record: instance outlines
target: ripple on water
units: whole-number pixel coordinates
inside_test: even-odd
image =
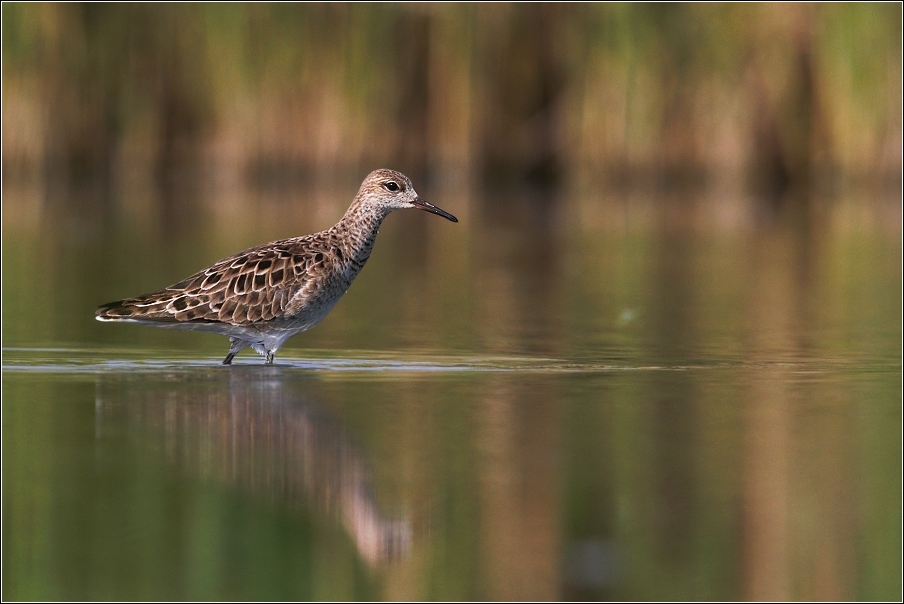
[[[446,373],[481,372],[547,374],[593,374],[623,372],[672,372],[729,369],[779,369],[787,373],[814,374],[855,369],[860,365],[852,359],[756,359],[722,358],[684,359],[680,362],[645,362],[620,358],[614,361],[579,361],[523,356],[457,355],[419,355],[336,350],[310,350],[310,356],[301,357],[281,356],[273,367],[266,367],[258,357],[251,357],[235,361],[233,367],[251,368],[256,367],[276,371],[422,373]],[[129,349],[19,348],[3,348],[3,373],[96,374],[176,372],[185,373],[216,370],[229,371],[228,367],[221,366],[219,357],[202,357]]]

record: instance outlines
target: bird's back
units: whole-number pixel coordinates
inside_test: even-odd
[[[185,328],[219,323],[234,326],[251,326],[273,321],[280,322],[296,318],[304,321],[306,312],[316,316],[324,306],[331,307],[344,292],[362,265],[353,263],[353,250],[343,250],[343,244],[331,229],[308,236],[277,241],[248,249],[223,259],[180,282],[155,292],[110,303],[98,308],[96,316],[101,321],[124,321],[173,326],[183,323]]]

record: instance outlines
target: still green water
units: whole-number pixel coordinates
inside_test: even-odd
[[[241,354],[232,368],[218,365],[229,346],[225,337],[94,322],[97,304],[163,287],[242,247],[327,227],[344,211],[343,195],[319,214],[264,200],[250,213],[224,211],[175,229],[127,215],[111,221],[29,205],[26,193],[6,190],[3,238],[3,598],[21,600],[194,599],[317,600],[382,599],[898,599],[901,594],[901,200],[832,199],[807,228],[721,218],[704,208],[660,213],[657,198],[612,206],[611,201],[567,195],[543,212],[442,191],[425,197],[463,219],[457,226],[416,212],[396,213],[387,220],[368,266],[323,324],[290,340],[269,368],[255,354]]]

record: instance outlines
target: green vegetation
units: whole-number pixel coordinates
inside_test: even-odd
[[[105,176],[113,163],[160,176],[198,168],[233,171],[257,183],[309,177],[313,170],[393,165],[415,175],[423,172],[476,174],[490,180],[531,178],[542,183],[577,177],[595,182],[644,181],[651,172],[681,183],[728,173],[743,181],[751,176],[770,191],[822,179],[898,178],[901,167],[901,8],[893,3],[821,5],[343,5],[3,4],[4,131],[2,160],[7,177],[60,175],[77,179]]]

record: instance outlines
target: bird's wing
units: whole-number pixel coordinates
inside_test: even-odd
[[[281,318],[298,310],[303,304],[305,295],[324,272],[323,264],[333,261],[332,254],[319,252],[318,239],[310,237],[280,241],[249,249],[226,258],[178,283],[156,292],[107,304],[98,308],[96,315],[99,320],[174,323],[225,323],[235,325],[244,325]]]

